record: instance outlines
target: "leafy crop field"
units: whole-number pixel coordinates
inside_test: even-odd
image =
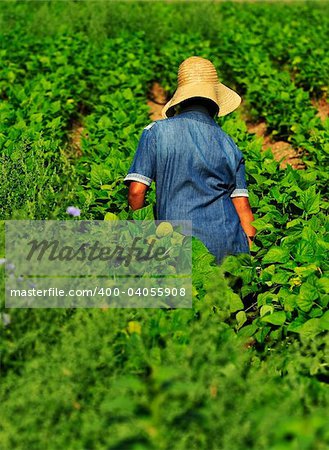
[[[329,444],[327,412],[329,405],[329,330],[328,193],[329,119],[322,120],[313,104],[317,100],[327,103],[329,71],[329,4],[324,2],[259,3],[203,2],[69,2],[10,1],[0,3],[0,219],[76,219],[66,213],[69,205],[81,209],[80,219],[104,219],[109,212],[122,219],[151,219],[156,188],[149,189],[146,207],[131,214],[127,207],[127,188],[123,183],[143,128],[150,122],[147,96],[153,82],[159,82],[171,97],[175,89],[177,69],[182,60],[192,55],[207,57],[217,66],[221,81],[237,90],[243,99],[242,108],[217,121],[233,138],[245,156],[249,190],[257,232],[251,255],[229,256],[220,267],[199,240],[193,241],[193,309],[4,309],[4,253],[0,255],[1,293],[1,405],[4,412],[0,427],[0,447],[6,450],[191,450],[328,450]],[[249,132],[244,114],[254,123],[265,121],[272,140],[284,140],[301,151],[305,170],[282,169],[270,150],[262,151],[262,139]],[[71,139],[77,123],[81,129],[77,150]]]

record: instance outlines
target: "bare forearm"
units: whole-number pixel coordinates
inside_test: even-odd
[[[256,229],[250,223],[254,221],[254,217],[252,212],[251,210],[249,211],[243,212],[243,213],[239,215],[240,220],[242,227],[247,235],[252,237],[255,235],[256,231]]]
[[[131,209],[136,210],[142,208],[144,205],[145,199],[145,195],[143,194],[140,194],[136,195],[128,195],[128,202]]]
[[[256,229],[250,224],[254,221],[254,217],[247,197],[236,197],[232,199],[233,203],[235,207],[240,220],[241,225],[243,229],[248,236],[249,243],[251,246],[251,240],[249,237],[253,237],[256,233]]]
[[[144,206],[146,191],[148,187],[144,184],[139,182],[132,181],[130,184],[128,196],[128,202],[130,207],[134,210],[142,208]]]

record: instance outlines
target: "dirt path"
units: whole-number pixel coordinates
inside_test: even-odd
[[[267,130],[267,126],[265,121],[261,121],[257,123],[251,121],[246,108],[242,103],[241,108],[241,116],[245,122],[247,127],[248,132],[254,134],[258,137],[263,137],[262,150],[270,149],[276,161],[280,161],[283,157],[283,159],[280,164],[280,168],[282,169],[286,168],[289,163],[294,169],[305,169],[305,165],[301,158],[304,153],[302,149],[295,149],[289,142],[281,140],[280,141],[276,141],[272,139]]]
[[[318,100],[312,100],[312,104],[314,107],[318,112],[317,114],[323,122],[326,118],[328,118],[329,116],[329,104],[327,99],[325,98],[327,97],[323,97]]]
[[[280,167],[285,168],[290,163],[294,169],[305,169],[305,164],[301,161],[301,156],[303,153],[302,149],[295,150],[290,143],[283,141],[273,141],[267,133],[266,123],[263,121],[255,124],[249,121],[248,114],[246,110],[242,108],[242,116],[246,122],[248,130],[248,132],[253,133],[260,137],[263,137],[262,149],[265,150],[270,148],[276,160],[280,160],[280,158],[285,157],[280,166]],[[326,98],[323,97],[317,101],[313,99],[312,104],[317,111],[317,114],[323,122],[329,115],[329,104]]]
[[[82,147],[81,143],[82,135],[84,128],[82,123],[78,120],[74,120],[72,123],[71,128],[69,132],[69,138],[68,142],[67,151],[66,150],[67,157],[72,157],[74,158],[82,156]]]
[[[267,133],[267,127],[265,122],[260,122],[256,124],[246,121],[248,132],[254,134],[258,137],[263,137],[262,150],[270,149],[276,161],[280,161],[282,157],[283,159],[280,164],[280,168],[282,169],[286,168],[289,163],[294,169],[305,169],[305,165],[302,160],[301,157],[303,153],[302,149],[297,150],[293,148],[291,144],[285,141],[273,141]]]
[[[152,121],[163,119],[161,115],[161,111],[163,107],[167,102],[168,101],[165,90],[162,87],[158,82],[154,82],[152,85],[150,91],[149,89],[147,104],[149,105],[150,109],[150,117]]]

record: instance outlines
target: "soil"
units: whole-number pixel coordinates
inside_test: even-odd
[[[81,151],[82,146],[81,143],[82,135],[84,128],[82,124],[79,120],[74,120],[72,123],[71,129],[69,133],[69,137],[68,150],[67,152],[69,157],[78,157],[82,156],[82,149]]]
[[[267,133],[267,127],[264,121],[254,124],[256,123],[246,122],[248,132],[254,134],[258,137],[263,137],[262,148],[264,151],[270,149],[276,161],[280,161],[282,157],[283,159],[280,164],[280,168],[282,169],[286,168],[289,163],[294,169],[305,169],[305,165],[302,160],[301,157],[303,153],[302,149],[297,150],[293,148],[291,144],[285,141],[273,141]]]
[[[265,121],[261,121],[256,123],[252,122],[249,117],[246,108],[241,104],[241,114],[246,123],[248,132],[254,134],[258,137],[263,137],[262,146],[262,150],[266,150],[270,149],[276,161],[282,160],[280,164],[280,168],[282,169],[286,168],[289,163],[294,169],[305,169],[305,165],[301,158],[304,152],[301,148],[296,149],[288,142],[282,140],[278,141],[273,140],[267,130],[267,126]]]
[[[312,101],[312,105],[316,108],[318,112],[317,114],[323,122],[326,118],[328,118],[329,116],[329,104],[327,99],[325,98],[327,97],[323,97],[318,100],[313,99]]]
[[[168,99],[165,91],[162,87],[158,82],[154,82],[149,90],[148,99],[147,103],[150,108],[150,119],[154,121],[157,120],[163,119],[161,112],[162,109],[169,99]]]
[[[262,146],[263,150],[270,148],[276,160],[280,160],[280,158],[285,157],[280,166],[280,167],[285,168],[288,164],[297,169],[304,169],[305,165],[300,158],[303,153],[302,149],[295,150],[288,142],[282,141],[272,141],[270,136],[267,133],[266,124],[265,122],[251,123],[248,119],[246,112],[243,113],[249,133],[254,133],[258,136],[263,138],[263,142]],[[322,121],[329,117],[329,104],[325,96],[317,100],[313,99],[312,104],[318,111],[317,115],[319,116]]]

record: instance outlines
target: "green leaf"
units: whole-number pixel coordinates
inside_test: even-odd
[[[250,337],[256,332],[258,328],[256,324],[254,323],[251,324],[241,328],[238,333],[240,335],[238,336],[246,337]]]
[[[315,318],[324,316],[323,315],[323,309],[320,307],[313,307],[310,312],[309,314],[310,318]]]
[[[276,329],[271,332],[271,339],[276,340],[274,341],[282,340],[282,327],[280,327]]]
[[[276,267],[275,264],[272,264],[266,267],[266,268],[262,270],[261,275],[261,279],[263,282],[271,280],[275,272]]]
[[[233,313],[244,308],[244,305],[239,296],[239,295],[231,291],[228,295],[230,310],[231,313]]]
[[[322,277],[321,279],[317,280],[317,286],[326,293],[329,293],[329,278]]]
[[[298,331],[303,338],[312,338],[314,337],[322,331],[320,319],[316,318],[312,318],[303,324]]]
[[[111,120],[108,116],[104,115],[99,119],[98,123],[98,127],[101,129],[106,129],[111,127]]]
[[[298,242],[297,243],[295,249],[296,261],[304,263],[309,263],[309,261],[313,259],[315,252],[314,246],[310,243],[303,239]]]
[[[243,267],[242,271],[241,269],[241,273],[242,279],[244,284],[247,285],[251,283],[253,278],[253,269],[250,267]]]
[[[304,283],[301,287],[296,302],[297,305],[302,311],[307,312],[312,308],[314,300],[316,300],[318,296],[318,295],[317,291],[315,287],[309,283]]]
[[[279,270],[278,272],[274,274],[271,281],[274,283],[282,285],[287,284],[292,274],[293,273],[283,270]]]
[[[50,128],[55,129],[60,126],[62,119],[59,115],[58,117],[54,118],[47,126]]]
[[[264,218],[260,218],[253,221],[252,224],[256,229],[258,231],[266,230],[270,229],[274,229],[274,228],[273,224],[269,223],[268,221],[263,219]]]
[[[291,221],[287,222],[286,227],[288,229],[294,227],[301,226],[298,228],[302,228],[303,220],[300,218],[296,218],[298,219],[294,219]]]
[[[287,328],[287,331],[291,332],[295,332],[298,333],[301,328],[305,322],[305,321],[303,318],[299,317],[297,317],[294,321],[289,324]]]
[[[154,220],[153,205],[149,205],[147,206],[134,211],[133,214],[133,219],[136,220]]]
[[[274,307],[271,305],[263,305],[260,310],[260,316],[263,317],[267,314],[270,313],[271,315],[274,311]]]
[[[221,266],[223,273],[228,273],[236,276],[241,274],[241,266],[236,256],[231,255],[227,255],[223,260]]]
[[[104,217],[104,220],[119,220],[119,218],[116,214],[109,212],[107,212]]]
[[[286,320],[286,313],[283,311],[276,311],[278,312],[274,312],[271,314],[263,317],[260,319],[264,322],[270,323],[271,324],[280,326],[283,325]]]
[[[319,212],[320,198],[320,193],[316,193],[315,191],[315,187],[314,185],[305,191],[302,191],[299,196],[300,197],[300,201],[303,208],[307,214],[315,214]]]
[[[247,320],[247,316],[245,312],[246,311],[239,311],[236,315],[236,320],[238,325],[238,329],[240,329],[244,324]]]
[[[297,295],[291,294],[287,294],[289,295],[284,295],[281,301],[284,307],[284,310],[289,312],[293,311],[296,307],[296,301],[298,297]]]
[[[327,308],[329,304],[329,294],[321,294],[318,300],[319,303],[322,307]]]
[[[258,306],[262,306],[273,302],[278,301],[278,297],[274,294],[271,292],[266,292],[258,294],[257,298],[257,302]]]
[[[267,264],[268,263],[285,263],[289,261],[290,256],[289,251],[287,248],[277,247],[271,247],[268,252],[263,259],[263,263]]]
[[[33,113],[35,114],[31,114],[31,122],[33,122],[33,121],[37,123],[40,123],[41,122],[43,118],[43,114],[41,113]]]
[[[131,89],[129,88],[127,88],[122,91],[123,97],[127,100],[133,100],[134,98],[134,96]]]
[[[254,336],[259,343],[263,343],[264,342],[266,337],[271,330],[271,328],[270,326],[266,326],[257,331],[257,332]]]
[[[313,273],[317,271],[317,266],[314,264],[310,264],[310,265],[299,267],[295,267],[294,270],[297,275],[301,276],[306,277]]]
[[[329,311],[326,311],[322,317],[320,319],[320,328],[323,330],[329,331]]]
[[[91,169],[91,185],[95,187],[99,187],[100,185],[104,185],[106,182],[111,181],[111,171],[101,165],[93,165]]]

